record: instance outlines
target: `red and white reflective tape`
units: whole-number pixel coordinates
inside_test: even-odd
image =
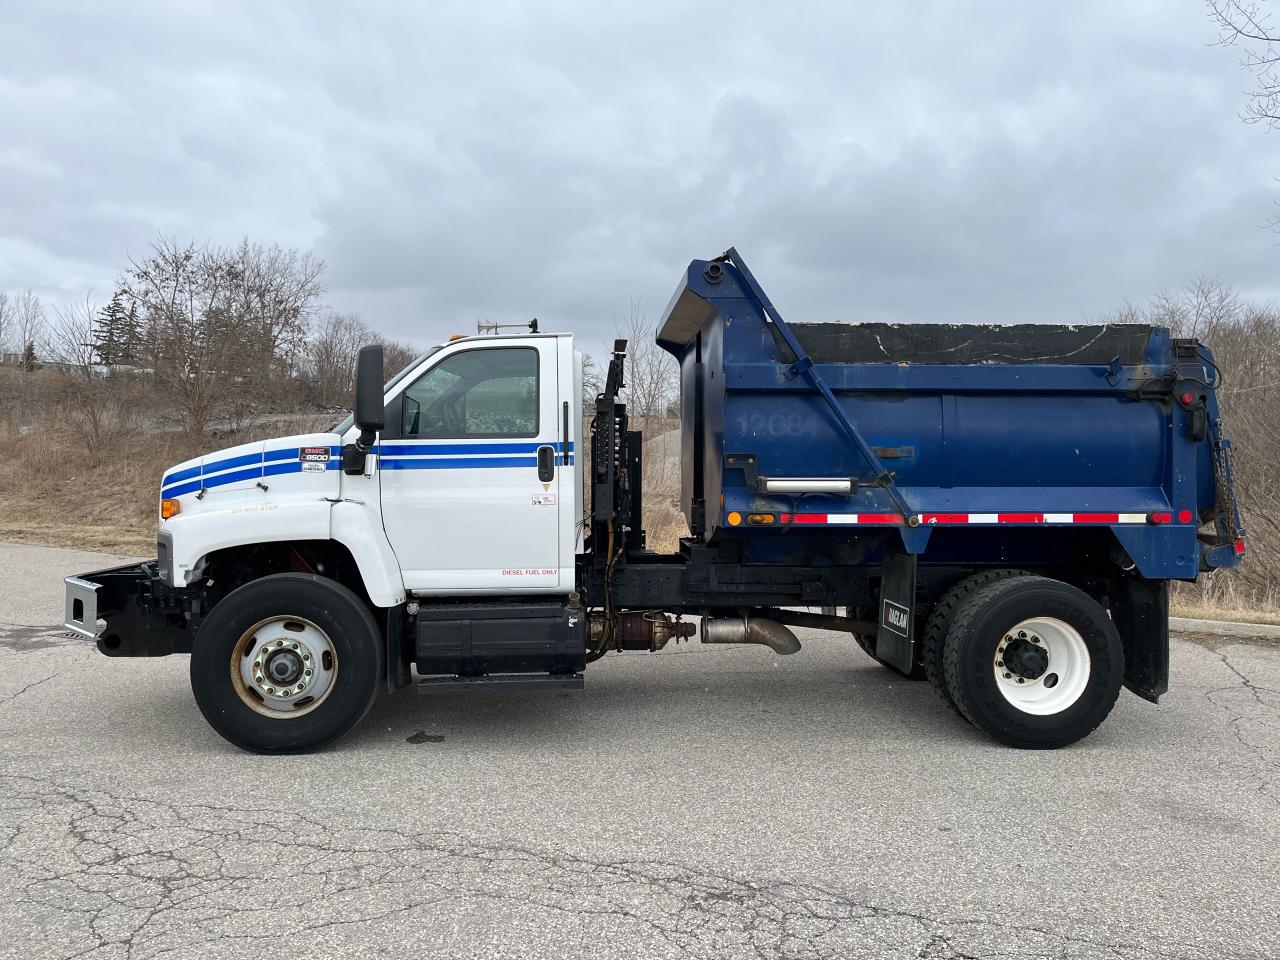
[[[1088,512],[1082,513],[923,513],[919,515],[921,525],[1007,524],[1108,524],[1128,524],[1169,523],[1173,519],[1166,514],[1156,515],[1145,513],[1110,513]],[[1152,520],[1152,516],[1161,516],[1164,520]]]
[[[793,515],[784,513],[779,516],[779,524],[815,524],[819,525],[834,524],[887,525],[902,525],[904,521],[903,515],[897,514],[864,513],[860,514],[806,513],[801,513]]]
[[[1103,525],[1136,524],[1166,525],[1175,523],[1173,515],[1167,512],[1145,513],[1118,513],[1083,512],[1079,513],[922,513],[918,515],[918,524],[935,526],[950,525]],[[813,525],[903,525],[904,517],[899,514],[871,513],[800,513],[779,515],[778,522],[782,524]],[[1179,523],[1188,524],[1192,519],[1184,510],[1177,518]]]

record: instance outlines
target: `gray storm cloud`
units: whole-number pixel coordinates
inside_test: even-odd
[[[1276,237],[1261,227],[1274,208],[1277,139],[1238,121],[1248,81],[1231,52],[1209,45],[1216,35],[1198,2],[1058,5],[637,5],[616,12],[601,4],[477,5],[215,4],[31,5],[7,11],[0,91],[0,290],[31,286],[52,300],[109,292],[118,269],[157,232],[228,242],[243,237],[313,249],[328,262],[329,301],[392,335],[427,343],[483,319],[508,321],[539,315],[548,326],[603,339],[632,301],[660,310],[686,261],[738,245],[790,319],[1070,321],[1211,273],[1259,297],[1276,294]]]

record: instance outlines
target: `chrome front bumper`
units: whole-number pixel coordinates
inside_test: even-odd
[[[91,640],[96,639],[100,628],[98,621],[98,593],[102,585],[79,576],[65,577],[66,595],[64,625],[70,631]]]

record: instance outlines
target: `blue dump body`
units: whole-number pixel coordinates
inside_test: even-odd
[[[683,510],[695,535],[712,542],[741,537],[748,561],[780,563],[801,555],[848,549],[893,532],[920,563],[1065,564],[1088,560],[1134,568],[1147,579],[1193,579],[1201,570],[1238,564],[1244,540],[1230,495],[1229,443],[1221,436],[1213,360],[1205,346],[1150,326],[786,324],[740,261],[721,260],[693,262],[663,317],[657,342],[680,360],[682,392]],[[845,479],[849,491],[814,492]]]

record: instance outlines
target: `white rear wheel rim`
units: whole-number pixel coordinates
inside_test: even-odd
[[[993,660],[993,670],[997,688],[1008,703],[1024,713],[1040,716],[1057,714],[1069,708],[1079,700],[1088,684],[1091,672],[1091,660],[1088,647],[1079,631],[1066,622],[1050,617],[1037,617],[1022,621],[1005,632],[997,644]]]

